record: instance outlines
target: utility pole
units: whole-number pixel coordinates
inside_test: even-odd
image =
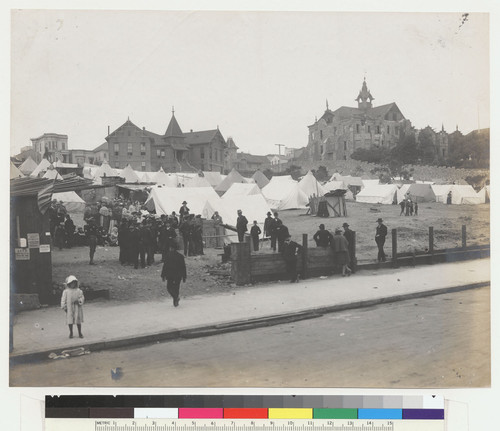
[[[279,154],[278,167],[278,171],[281,172],[281,149],[282,145],[283,147],[286,145],[282,144],[274,144],[279,147]]]

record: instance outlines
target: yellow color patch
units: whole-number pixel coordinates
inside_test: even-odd
[[[312,419],[313,415],[313,408],[268,408],[268,415],[269,419]]]

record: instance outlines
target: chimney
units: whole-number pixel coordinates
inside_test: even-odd
[[[143,131],[145,131],[145,127],[143,125]]]
[[[193,129],[190,129],[191,134],[193,131]]]
[[[110,134],[110,127],[108,124],[108,137]]]

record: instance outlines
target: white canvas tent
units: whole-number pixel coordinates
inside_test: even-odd
[[[10,164],[10,179],[22,177],[24,177],[24,175],[11,161]]]
[[[57,161],[53,162],[53,166],[56,168],[69,168],[74,169],[78,168],[78,164],[66,163],[59,160],[55,160]]]
[[[288,176],[274,176],[269,183],[262,189],[262,193],[266,199],[269,206],[275,210],[281,210],[305,208],[309,201],[308,197],[300,188],[298,182],[294,181],[289,174]]]
[[[370,179],[368,180],[362,180],[362,186],[364,187],[368,187],[372,186],[379,185],[380,181],[377,179]]]
[[[246,182],[244,177],[240,174],[233,168],[231,171],[215,189],[215,191],[221,193],[221,194],[225,192],[229,189],[232,184],[237,183],[244,183]]]
[[[452,204],[478,204],[482,203],[481,198],[475,191],[472,186],[468,185],[454,185],[451,187],[452,197]]]
[[[447,199],[447,196],[452,187],[452,185],[447,184],[445,185],[431,185],[431,187],[436,197],[436,202],[446,203]]]
[[[52,198],[62,202],[66,209],[70,213],[83,213],[86,204],[84,200],[80,197],[79,197],[75,191],[67,191],[69,192],[53,193]]]
[[[261,189],[266,186],[269,182],[269,179],[259,170],[257,170],[253,175],[252,177],[257,185],[258,185],[260,189]]]
[[[40,163],[37,166],[31,173],[30,176],[33,177],[38,177],[39,175],[47,170],[51,164],[47,159],[42,159]]]
[[[223,194],[222,199],[229,199],[238,198],[242,196],[261,194],[261,191],[257,184],[235,183]]]
[[[185,182],[185,187],[212,187],[210,183],[208,182],[206,178],[198,175],[196,175]]]
[[[299,181],[299,188],[305,193],[308,198],[315,196],[319,197],[325,195],[325,190],[321,185],[316,179],[311,171],[308,171],[306,175]]]
[[[32,173],[36,168],[37,167],[37,163],[29,156],[28,157],[19,167],[19,169],[23,174],[28,175]]]
[[[129,163],[122,171],[119,176],[125,179],[125,183],[140,183],[141,181],[140,179],[132,168]]]
[[[267,212],[271,210],[264,197],[260,193],[252,195],[236,196],[230,199],[212,199],[208,200],[203,211],[202,216],[209,219],[215,211],[218,211],[224,223],[229,225],[236,226],[237,211],[241,210],[243,215],[248,219],[248,233],[255,219],[262,231]],[[227,230],[226,231],[228,241],[237,242],[237,233]]]
[[[484,186],[478,193],[478,197],[480,198],[481,202],[482,203],[486,203],[490,202],[490,186],[488,185],[486,186]]]
[[[397,193],[398,187],[395,185],[382,184],[384,185],[379,184],[366,187],[362,190],[356,195],[356,201],[358,202],[374,204],[391,204],[395,202],[397,198]]]
[[[221,172],[203,171],[203,174],[205,178],[210,184],[211,186],[215,188],[217,186],[221,183],[223,179],[220,173]]]
[[[42,178],[46,179],[59,180],[63,180],[62,176],[60,175],[56,169],[51,166],[49,169],[47,169],[45,173],[42,177]]]
[[[96,184],[102,184],[102,177],[110,177],[117,176],[117,174],[114,169],[111,168],[107,161],[103,161],[103,163],[95,170],[93,179]]]
[[[178,183],[178,179],[177,174],[166,174],[162,168],[157,172],[152,175],[152,182],[157,184],[159,185],[163,185],[169,187],[177,187]]]
[[[411,185],[412,184],[403,184],[398,188],[397,193],[397,202],[399,203],[405,199],[406,198],[406,194]]]
[[[202,214],[204,208],[207,201],[216,201],[220,199],[216,192],[210,187],[165,187],[153,186],[149,196],[145,203],[146,207],[149,211],[155,210],[157,215],[167,214],[171,214],[173,210],[177,213],[182,205],[182,201],[186,201],[191,214]]]

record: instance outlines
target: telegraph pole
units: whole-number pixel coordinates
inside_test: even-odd
[[[282,144],[274,144],[279,147],[279,154],[278,167],[278,171],[281,172],[281,149],[282,145],[283,147],[286,145]]]

